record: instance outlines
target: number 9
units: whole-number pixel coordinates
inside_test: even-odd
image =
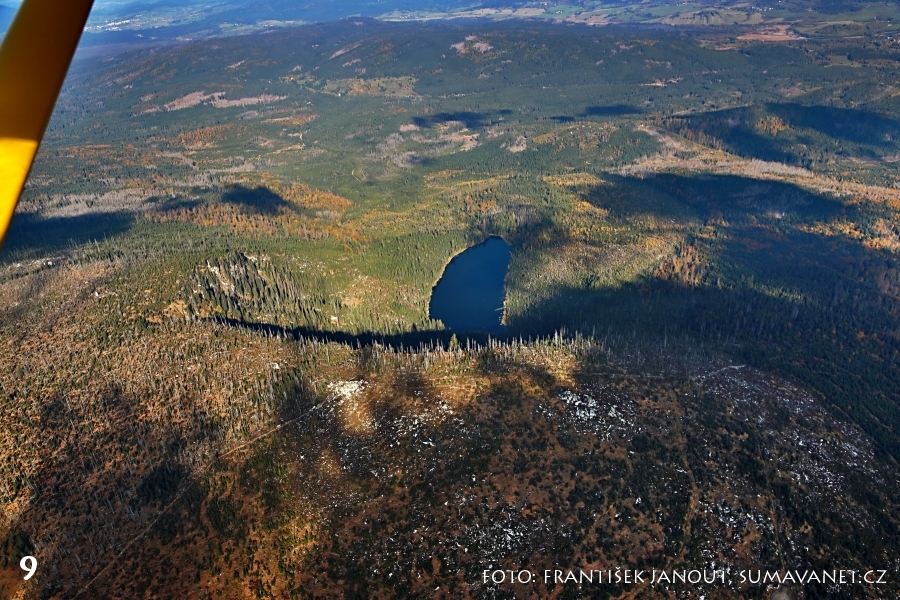
[[[20,561],[20,568],[23,570],[29,572],[25,575],[24,580],[29,580],[33,576],[37,569],[38,563],[35,557],[31,556],[24,556]]]

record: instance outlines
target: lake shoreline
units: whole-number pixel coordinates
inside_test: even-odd
[[[438,279],[432,287],[429,299],[428,316],[430,320],[441,322],[446,329],[457,332],[474,331],[501,332],[505,326],[507,293],[506,283],[511,257],[511,245],[500,235],[490,235],[483,242],[468,247],[449,258]],[[497,319],[496,311],[502,312]],[[495,305],[499,299],[499,307]],[[496,240],[503,244],[497,245]]]

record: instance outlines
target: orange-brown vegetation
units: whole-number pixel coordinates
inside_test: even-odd
[[[147,214],[150,219],[157,222],[183,222],[206,226],[227,226],[237,233],[252,236],[289,236],[313,240],[331,237],[342,241],[357,242],[363,238],[351,225],[345,225],[340,222],[341,215],[353,204],[348,200],[331,192],[315,190],[303,184],[295,183],[287,184],[273,178],[265,177],[268,186],[256,188],[256,193],[250,191],[246,201],[213,201],[190,203],[183,205],[163,206]],[[233,186],[240,193],[244,188]]]
[[[563,126],[547,133],[534,137],[531,141],[538,145],[554,143],[558,152],[566,147],[576,145],[582,151],[595,151],[609,140],[610,134],[616,130],[617,126],[609,122],[598,122],[587,121],[587,122]]]
[[[225,139],[227,135],[241,132],[247,128],[239,127],[233,124],[220,125],[212,126],[186,131],[178,135],[178,143],[190,150],[213,147],[216,143]]]
[[[772,115],[769,115],[756,122],[755,127],[756,131],[775,136],[780,132],[789,129],[789,126],[776,116]]]
[[[602,181],[595,175],[590,173],[570,173],[557,175],[546,176],[542,179],[549,184],[566,187],[589,186],[599,185]]]
[[[701,284],[709,268],[709,262],[695,245],[682,245],[672,257],[664,262],[653,275],[662,279],[675,280],[690,285],[696,286]]]
[[[314,190],[306,185],[294,182],[288,184],[274,179],[271,183],[270,189],[281,196],[286,200],[304,208],[318,208],[342,213],[351,207],[352,203],[348,199],[328,191]]]
[[[58,563],[58,577],[70,587],[64,597],[70,597],[152,522],[158,509],[143,505],[136,495],[145,476],[176,461],[183,476],[211,461],[214,450],[264,426],[266,407],[255,404],[261,391],[273,382],[273,366],[285,360],[277,345],[265,338],[251,339],[210,324],[135,327],[153,312],[154,295],[150,289],[137,295],[113,279],[124,267],[114,263],[96,263],[83,266],[62,266],[0,285],[0,297],[3,338],[8,342],[0,346],[0,361],[9,368],[0,373],[4,404],[0,427],[0,449],[3,453],[0,493],[4,509],[0,529],[27,531],[41,561],[71,557]],[[99,326],[117,339],[99,343],[82,335],[85,327]],[[241,415],[242,423],[220,429],[211,424]],[[136,305],[138,310],[133,319],[120,313]],[[114,330],[100,324],[111,317],[118,325]],[[22,585],[27,598],[38,581]],[[53,535],[46,535],[46,523],[54,522]],[[140,297],[150,302],[142,311]],[[178,438],[182,446],[170,446]],[[53,498],[67,498],[63,504]]]
[[[320,597],[345,597],[364,587],[369,597],[393,597],[397,590],[457,598],[480,597],[483,565],[539,570],[569,563],[588,570],[640,564],[669,569],[689,564],[698,548],[707,548],[728,565],[747,566],[788,536],[805,542],[841,531],[824,521],[812,532],[770,508],[781,503],[770,483],[800,494],[792,474],[808,473],[803,489],[826,490],[835,456],[872,465],[872,443],[850,426],[836,424],[813,396],[791,383],[677,347],[603,347],[603,342],[554,338],[538,343],[494,343],[470,349],[429,345],[418,350],[289,340],[204,321],[185,321],[183,306],[172,294],[180,274],[170,271],[152,288],[124,263],[60,266],[0,284],[1,357],[4,410],[0,419],[0,492],[4,508],[0,537],[25,536],[42,564],[54,565],[26,585],[5,575],[0,583],[29,598],[55,585],[58,597],[282,597],[305,592]],[[671,271],[682,274],[701,261],[692,247],[682,247]],[[820,444],[827,438],[837,442],[797,456],[795,440]],[[755,459],[747,440],[766,440],[767,463]],[[539,578],[531,588],[507,588],[549,597],[551,593]],[[633,590],[653,599],[667,597],[649,585]],[[741,593],[719,589],[719,598],[739,598]]]

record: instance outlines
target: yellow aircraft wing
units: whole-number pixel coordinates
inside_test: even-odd
[[[49,120],[94,0],[24,0],[0,47],[0,247],[4,239],[39,145]]]

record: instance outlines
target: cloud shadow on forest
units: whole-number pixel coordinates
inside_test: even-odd
[[[686,176],[663,174],[642,178],[616,177],[584,194],[586,201],[609,210],[614,219],[637,221],[650,217],[696,230],[705,224],[714,224],[717,233],[706,241],[685,239],[703,250],[692,265],[660,263],[660,267],[629,283],[611,287],[558,283],[509,322],[512,331],[526,330],[546,336],[559,328],[627,339],[636,334],[651,339],[685,337],[731,356],[734,360],[777,373],[818,393],[840,417],[855,421],[875,440],[881,455],[900,462],[900,405],[895,390],[900,388],[900,372],[895,365],[900,353],[900,338],[896,335],[897,287],[885,288],[900,274],[900,262],[887,250],[868,248],[851,236],[817,234],[813,226],[819,223],[858,219],[856,208],[790,184],[735,176]],[[678,275],[694,270],[691,280]],[[568,244],[568,240],[555,238],[554,244]]]
[[[865,110],[817,106],[806,106],[794,103],[770,103],[702,113],[674,119],[673,130],[684,135],[700,137],[702,143],[719,145],[730,152],[746,157],[806,166],[825,157],[851,157],[879,160],[883,154],[900,152],[900,121],[887,115]]]
[[[379,345],[395,349],[412,349],[433,345],[439,345],[445,348],[449,346],[452,337],[456,337],[458,342],[463,346],[469,343],[484,345],[490,340],[510,340],[519,337],[509,332],[485,332],[473,331],[463,332],[447,330],[426,329],[394,334],[367,332],[355,334],[337,331],[326,331],[309,327],[298,327],[294,328],[265,323],[243,321],[230,318],[216,317],[208,320],[230,326],[244,328],[268,335],[298,340],[314,340],[320,342],[340,343],[359,348],[375,345]]]
[[[62,216],[45,218],[35,214],[15,214],[7,238],[0,253],[0,257],[11,256],[23,259],[42,254],[58,252],[70,247],[96,240],[103,240],[126,232],[134,225],[135,216],[132,212],[118,212],[85,214],[74,216]]]
[[[887,115],[867,110],[822,106],[805,106],[793,103],[774,103],[766,105],[767,110],[793,126],[812,129],[832,138],[861,144],[883,146],[893,148],[897,147],[900,136],[900,120]]]
[[[591,117],[617,117],[644,113],[641,109],[630,105],[622,104],[602,106],[589,106],[581,113],[575,116],[569,115],[556,115],[549,117],[552,120],[564,124],[573,122],[579,119],[583,119]]]
[[[614,104],[616,105],[598,106],[590,106],[586,108],[584,112],[579,116],[583,117],[609,117],[624,116],[644,113],[640,108],[625,104]]]
[[[462,122],[468,129],[477,129],[489,124],[491,113],[466,111],[461,111],[457,112],[444,112],[431,115],[422,116],[418,116],[413,119],[413,123],[417,126],[423,128],[427,128],[438,125],[454,122]]]
[[[235,184],[228,187],[221,197],[223,202],[239,206],[248,213],[270,216],[274,216],[280,213],[282,209],[294,210],[293,205],[265,186],[258,186],[254,188],[245,187],[239,184]]]
[[[155,197],[151,197],[148,202],[158,203],[158,205],[162,211],[184,210],[191,210],[201,205],[203,203],[198,199],[186,199],[168,200]]]
[[[733,175],[707,175],[687,177],[664,173],[646,175],[642,178],[605,175],[606,184],[591,188],[582,194],[582,199],[598,207],[608,210],[616,218],[634,219],[647,216],[678,221],[692,218],[705,220],[725,216],[729,221],[742,222],[755,219],[770,219],[780,223],[793,223],[833,219],[842,212],[848,217],[854,217],[858,211],[855,207],[847,206],[835,199],[813,193],[794,185],[776,181],[762,180]]]

